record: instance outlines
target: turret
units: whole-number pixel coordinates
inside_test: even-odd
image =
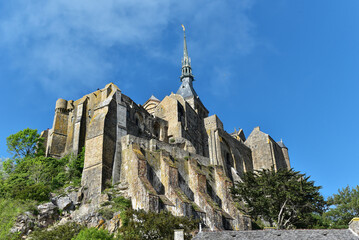
[[[290,162],[289,158],[288,149],[284,144],[281,138],[281,141],[277,142],[277,144],[281,147],[283,154],[287,167],[287,169],[288,169],[292,168],[290,166]]]
[[[46,150],[46,155],[48,156],[55,157],[59,157],[63,156],[65,150],[67,135],[69,110],[68,101],[63,99],[58,99],[56,102],[55,110],[55,114],[53,124],[53,126],[49,133]]]
[[[58,112],[65,112],[67,109],[67,104],[68,104],[67,100],[61,99],[61,98],[57,100],[56,103],[55,111]]]

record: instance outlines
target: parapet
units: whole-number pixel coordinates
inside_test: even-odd
[[[218,129],[218,128],[223,130],[223,124],[219,118],[218,118],[216,114],[211,116],[210,116],[204,119],[205,127],[207,129],[214,129],[212,130]]]
[[[73,100],[69,100],[67,103],[67,110],[70,111],[74,109],[74,101]]]

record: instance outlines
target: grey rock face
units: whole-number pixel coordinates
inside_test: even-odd
[[[70,197],[66,196],[65,197],[61,197],[56,200],[56,204],[60,210],[73,210],[74,208],[74,206],[72,200],[71,201]]]
[[[59,217],[58,207],[54,204],[52,202],[48,202],[50,203],[47,203],[40,205],[37,207],[39,212],[38,217],[39,227],[46,227],[54,223]]]
[[[78,200],[78,192],[74,191],[72,193],[71,191],[68,195],[68,196],[74,205],[76,205],[80,204]]]

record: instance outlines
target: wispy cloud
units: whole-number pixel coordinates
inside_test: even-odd
[[[7,10],[6,14],[0,14],[0,49],[9,56],[9,64],[12,68],[20,71],[27,78],[39,83],[44,87],[53,91],[59,91],[68,90],[70,83],[73,89],[82,86],[93,87],[105,82],[114,72],[119,63],[114,63],[107,56],[115,47],[133,47],[145,53],[160,56],[157,52],[164,51],[165,47],[157,46],[156,53],[146,45],[158,40],[171,24],[188,23],[198,32],[193,35],[193,54],[201,55],[200,48],[202,52],[211,52],[217,57],[235,50],[238,54],[247,54],[253,49],[255,42],[252,33],[253,25],[245,13],[253,6],[253,0],[237,1],[207,1],[203,0],[195,1],[190,0],[180,1],[154,0],[109,0],[99,1],[83,0],[35,1],[13,0],[1,3],[0,8]],[[170,58],[172,51],[167,49],[163,56]]]

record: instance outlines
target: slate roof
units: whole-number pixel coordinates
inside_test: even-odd
[[[176,94],[177,94],[181,95],[184,99],[192,97],[198,97],[198,96],[196,92],[193,87],[192,83],[192,79],[188,78],[190,77],[185,77],[182,81],[182,83],[178,90]]]
[[[148,99],[151,100],[152,100],[160,102],[160,100],[153,95]]]
[[[288,148],[284,145],[283,141],[280,141],[276,143],[282,148]]]
[[[240,231],[232,231],[210,232],[202,232],[197,234],[193,239],[194,240],[214,239],[217,240],[280,240],[287,240],[291,239],[302,240],[307,240],[311,239],[320,240],[358,240],[359,238],[355,233],[348,229],[325,229],[315,230],[304,229],[300,230],[262,230]]]

